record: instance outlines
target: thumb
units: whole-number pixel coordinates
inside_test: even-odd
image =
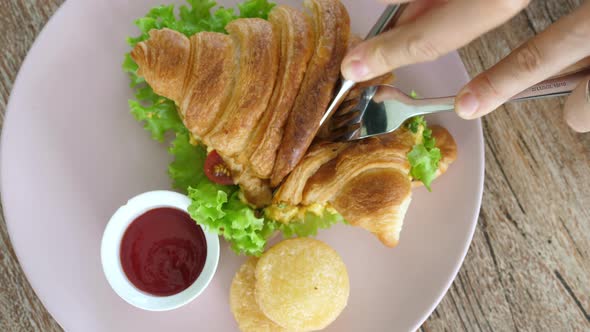
[[[394,44],[393,36],[395,30],[391,30],[361,43],[348,52],[342,62],[341,67],[342,75],[347,79],[357,82],[365,81],[386,73],[390,71],[396,67],[396,63],[394,63],[394,57],[390,56],[389,46]]]
[[[564,117],[566,122],[574,131],[582,133],[586,132],[590,132],[590,76],[588,79],[582,82],[572,93],[567,100],[564,107]]]

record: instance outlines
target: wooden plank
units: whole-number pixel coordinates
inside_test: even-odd
[[[485,189],[479,223],[472,245],[457,279],[435,312],[421,328],[425,331],[514,331],[586,331],[590,329],[590,255],[590,223],[590,152],[589,135],[574,134],[560,117],[564,99],[555,99],[506,105],[483,120],[486,149],[486,168]],[[544,30],[549,24],[578,6],[581,1],[533,1],[527,9],[504,26],[480,38],[461,51],[462,58],[472,76],[491,66],[527,39]]]
[[[472,244],[460,273],[441,303],[420,331],[588,331],[590,327],[590,191],[590,135],[575,134],[562,122],[560,109],[564,100],[557,99],[506,105],[483,120],[486,143],[486,179],[482,210]],[[62,1],[58,0],[4,0],[0,6],[0,117],[1,125],[10,90],[25,55],[43,26]],[[504,26],[478,39],[462,50],[461,54],[472,76],[492,65],[520,44],[578,6],[582,0],[534,0],[527,9]],[[15,257],[2,218],[0,227],[0,331],[60,331],[59,327],[47,312],[30,287]]]

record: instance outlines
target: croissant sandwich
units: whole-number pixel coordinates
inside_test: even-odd
[[[157,94],[174,100],[180,117],[196,144],[202,144],[219,155],[225,164],[235,184],[240,186],[243,199],[254,208],[263,209],[267,217],[285,224],[293,223],[304,212],[334,209],[350,223],[374,233],[384,245],[393,246],[397,245],[404,215],[409,205],[414,181],[408,155],[415,145],[422,142],[424,128],[402,128],[389,135],[354,142],[334,143],[318,141],[319,122],[332,98],[339,79],[340,65],[347,50],[360,41],[350,33],[350,20],[345,7],[337,0],[304,0],[305,12],[282,5],[274,7],[266,20],[258,18],[242,18],[231,21],[225,28],[226,34],[214,32],[199,32],[189,37],[169,29],[151,30],[146,41],[138,43],[130,54],[138,66],[138,72]],[[456,145],[451,135],[442,127],[432,127],[432,135],[441,154],[437,174],[442,174],[456,157]],[[388,74],[359,87],[349,95],[349,105],[359,98],[362,88],[368,84],[392,82],[394,75]]]

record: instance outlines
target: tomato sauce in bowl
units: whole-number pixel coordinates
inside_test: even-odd
[[[213,278],[217,268],[220,251],[218,234],[202,228],[187,213],[191,201],[187,196],[176,192],[161,190],[143,193],[128,200],[126,204],[118,208],[107,223],[101,242],[101,263],[106,279],[116,294],[133,306],[150,311],[164,311],[176,309],[194,300],[206,289]]]
[[[148,211],[136,218],[129,226],[125,232],[121,241],[120,256],[122,268],[130,282],[139,289],[150,294],[160,296],[168,296],[176,294],[184,290],[194,283],[203,269],[207,255],[207,244],[203,230],[190,217],[186,212],[171,207],[160,207]]]

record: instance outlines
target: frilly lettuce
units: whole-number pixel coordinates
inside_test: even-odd
[[[189,187],[188,194],[192,202],[188,210],[191,217],[207,230],[214,232],[222,236],[229,242],[236,253],[259,256],[262,252],[267,240],[276,228],[274,222],[270,222],[256,216],[255,211],[240,200],[238,191],[233,187],[222,186],[203,181],[195,187]]]
[[[301,237],[316,236],[319,229],[327,229],[336,223],[345,222],[341,215],[331,211],[325,210],[323,215],[317,215],[311,212],[305,213],[304,219],[297,222],[292,222],[285,224],[276,222],[278,228],[285,237],[295,237],[293,236]]]
[[[415,134],[421,131],[422,137],[422,142],[414,146],[407,156],[411,167],[410,174],[414,179],[421,181],[429,191],[432,190],[430,186],[436,175],[441,157],[442,157],[440,149],[435,146],[435,140],[432,136],[432,131],[428,128],[423,116],[418,116],[411,119],[407,122],[406,127]]]

